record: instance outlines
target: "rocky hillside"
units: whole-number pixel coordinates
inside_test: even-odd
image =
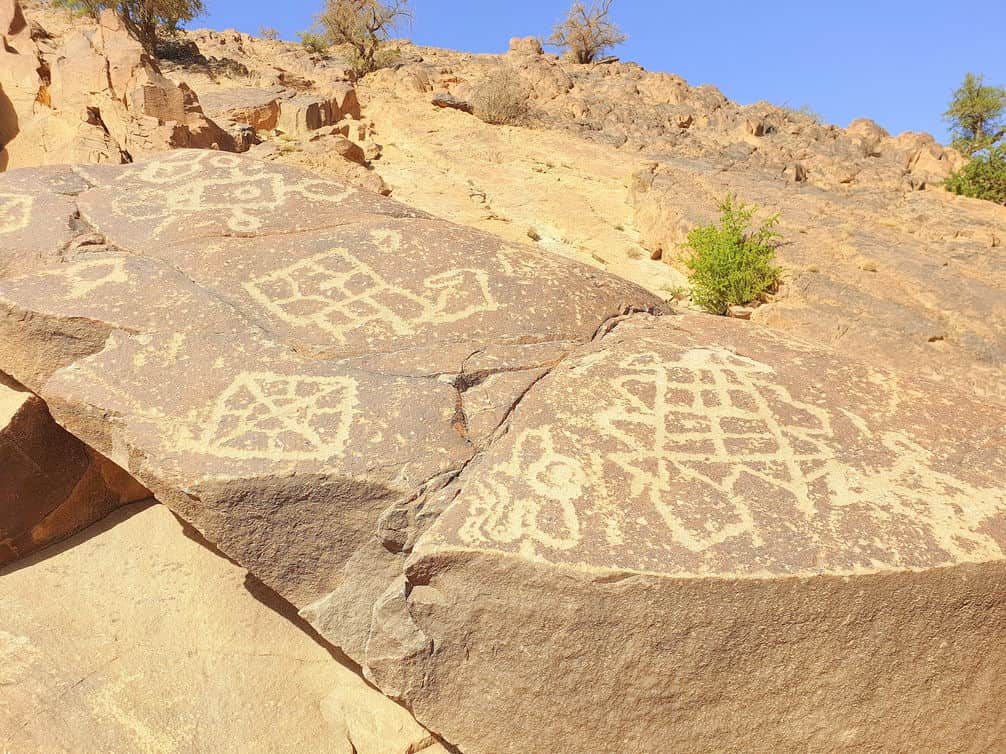
[[[193,32],[187,41],[248,76],[220,76],[204,65],[178,64],[172,74],[190,80],[206,101],[231,103],[212,112],[214,117],[251,119],[264,141],[252,153],[369,185],[436,215],[524,244],[590,263],[629,279],[684,308],[689,307],[681,262],[681,245],[692,226],[714,220],[719,202],[728,191],[781,216],[785,284],[773,301],[754,312],[754,320],[875,363],[910,371],[1006,402],[1006,309],[1003,305],[1006,212],[999,206],[946,194],[939,184],[962,159],[924,134],[889,135],[869,120],[857,120],[845,130],[766,103],[738,107],[712,86],[690,87],[680,78],[619,62],[580,67],[542,53],[535,40],[515,40],[506,56],[479,56],[400,44],[403,65],[367,76],[355,88],[361,111],[332,129],[324,118],[283,128],[235,112],[276,96],[261,87],[301,77],[302,98],[325,98],[347,74],[339,60],[310,58],[297,47],[231,33]],[[464,104],[503,73],[521,77],[533,107],[526,127],[491,126],[460,110],[432,104],[446,98]]]
[[[1006,610],[1006,209],[946,194],[938,183],[961,159],[922,134],[891,137],[866,120],[842,130],[767,104],[737,106],[715,90],[615,61],[580,67],[544,54],[533,40],[514,40],[507,55],[471,55],[398,43],[402,63],[353,82],[342,60],[228,31],[188,31],[150,59],[109,13],[96,24],[0,0],[0,123],[4,141],[0,216],[0,603],[17,608],[0,621],[0,750],[327,751],[361,754],[711,751],[991,751],[1003,740]],[[784,286],[745,320],[692,312],[679,259],[686,231],[711,219],[727,191],[782,215]],[[504,76],[520,81],[531,108],[520,126],[489,125],[470,113],[482,90]]]

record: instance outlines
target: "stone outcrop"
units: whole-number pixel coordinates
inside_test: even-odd
[[[151,495],[126,473],[55,423],[43,401],[29,392],[0,380],[0,565],[17,559],[67,537],[97,521],[124,504],[147,498]]]
[[[833,751],[837,741],[850,750],[985,750],[996,747],[1004,729],[999,707],[1006,661],[1000,638],[1006,627],[1006,457],[1002,441],[1006,412],[881,370],[868,370],[796,341],[726,319],[692,316],[680,318],[630,318],[606,337],[576,352],[540,381],[513,412],[508,433],[465,469],[449,493],[450,505],[418,542],[406,566],[406,580],[385,596],[368,645],[367,668],[378,685],[402,699],[464,751]],[[937,689],[954,689],[950,706]],[[479,705],[463,703],[478,687]]]
[[[97,166],[10,173],[0,179],[0,369],[44,398],[61,425],[119,465],[230,557],[295,606],[316,631],[356,660],[376,685],[465,752],[708,750],[832,751],[837,740],[852,748],[988,750],[1002,737],[1000,678],[1006,670],[1005,410],[933,384],[855,363],[753,324],[696,316],[663,316],[661,300],[615,277],[448,223],[378,196],[291,169],[211,152],[182,150],[133,167]]]
[[[18,21],[8,22],[4,45],[0,47],[0,129],[5,154],[3,170],[29,165],[75,162],[120,163],[173,148],[190,147],[232,151],[238,148],[233,136],[204,115],[194,92],[186,86],[169,81],[111,11],[104,11],[95,26],[72,30],[56,43],[44,37],[34,38],[30,27]],[[24,19],[16,0],[3,0],[3,15]]]
[[[1006,236],[1006,218],[994,204],[949,197],[942,192],[914,191],[885,203],[877,194],[799,191],[742,174],[731,176],[728,185],[711,165],[669,158],[634,171],[629,181],[629,200],[633,207],[642,245],[667,262],[683,269],[684,242],[692,227],[718,221],[717,205],[728,189],[746,201],[757,201],[769,213],[779,211],[784,242],[778,250],[779,261],[786,271],[784,285],[773,302],[754,311],[754,321],[836,348],[855,358],[916,374],[1006,404],[1006,271],[996,263],[995,238]]]
[[[299,607],[334,600],[352,616],[325,635],[361,660],[373,603],[400,570],[405,548],[419,532],[426,499],[459,472],[490,439],[521,394],[553,363],[627,309],[660,309],[659,300],[622,281],[503,245],[381,198],[299,172],[216,153],[182,151],[134,168],[79,168],[59,184],[63,193],[48,199],[46,181],[32,173],[10,172],[0,194],[11,197],[4,247],[21,238],[35,239],[17,269],[24,274],[0,282],[0,369],[40,391],[62,424],[119,463],[218,546]],[[51,227],[56,212],[36,212],[47,200],[64,209],[65,224],[77,213],[89,244],[34,236],[35,226]],[[468,391],[474,400],[469,426]]]
[[[280,100],[284,89],[259,89],[251,87],[241,87],[214,90],[200,98],[203,106],[210,116],[220,121],[232,121],[246,124],[258,131],[271,131],[277,127],[280,111]]]
[[[177,754],[199,751],[304,751],[344,754],[446,754],[446,750],[403,709],[374,690],[302,624],[284,603],[242,569],[219,556],[161,505],[141,505],[124,508],[62,546],[0,572],[0,602],[3,606],[0,646],[0,749],[12,752],[149,751]]]

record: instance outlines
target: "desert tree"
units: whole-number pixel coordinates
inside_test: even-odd
[[[357,75],[363,75],[380,67],[379,53],[383,42],[388,39],[392,30],[413,18],[407,0],[327,0],[327,4],[317,20],[322,30],[325,41],[331,45],[348,45],[352,51],[352,64]]]
[[[202,0],[55,0],[56,4],[74,11],[96,16],[104,9],[112,9],[131,33],[136,37],[150,54],[155,54],[158,35],[175,33],[184,23],[201,15],[205,9]]]
[[[581,0],[577,0],[570,8],[565,19],[557,25],[548,41],[549,45],[566,51],[576,62],[584,64],[594,62],[605,50],[625,42],[627,38],[610,18],[610,13],[613,0],[591,0],[589,4]]]
[[[989,149],[1006,136],[1006,127],[1003,116],[1006,111],[1006,90],[1001,87],[985,85],[983,76],[968,72],[960,87],[954,91],[950,105],[944,116],[950,126],[954,137],[953,146],[969,156]]]

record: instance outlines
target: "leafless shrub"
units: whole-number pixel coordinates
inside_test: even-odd
[[[530,94],[528,86],[518,74],[508,70],[501,70],[488,75],[477,84],[471,99],[473,113],[484,122],[496,125],[517,125],[526,121],[530,112]]]
[[[387,62],[380,45],[390,36],[390,32],[401,24],[412,19],[412,13],[407,0],[328,0],[325,9],[317,20],[329,45],[345,45],[351,48],[351,62],[357,76],[362,76],[380,67]]]
[[[590,4],[578,0],[572,4],[565,20],[557,25],[547,43],[565,51],[577,62],[583,64],[591,63],[607,49],[624,43],[627,38],[609,17],[613,0],[591,0]]]

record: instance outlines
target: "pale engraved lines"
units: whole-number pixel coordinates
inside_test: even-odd
[[[152,234],[156,236],[180,219],[176,215],[201,214],[214,210],[227,213],[226,223],[229,230],[240,235],[250,235],[261,229],[264,223],[262,214],[278,212],[294,196],[331,204],[338,204],[356,192],[353,188],[332,183],[306,180],[292,183],[280,172],[268,170],[265,166],[232,156],[209,156],[180,153],[180,157],[170,157],[148,163],[138,174],[139,180],[158,187],[156,201],[145,192],[118,203],[123,214],[152,219],[162,218]],[[208,174],[202,172],[207,163],[214,171]]]
[[[237,460],[264,459],[282,461],[323,461],[343,457],[358,404],[356,380],[348,377],[312,377],[285,375],[263,372],[246,372],[238,375],[213,403],[208,416],[204,416],[191,434],[182,432],[177,443],[184,450]]]
[[[459,535],[467,544],[488,543],[508,544],[519,543],[521,553],[532,558],[536,553],[536,544],[559,550],[568,550],[576,547],[582,539],[581,524],[574,504],[590,484],[591,475],[578,459],[557,452],[552,434],[548,428],[527,430],[515,440],[510,458],[472,481],[465,493],[473,501],[467,518],[459,530]]]
[[[24,229],[30,224],[33,199],[30,195],[0,193],[0,234],[13,233]]]
[[[676,542],[696,552],[748,533],[756,545],[760,543],[751,510],[734,488],[745,474],[762,480],[773,487],[788,492],[793,502],[808,517],[814,513],[809,484],[826,473],[831,453],[826,441],[833,435],[828,414],[820,408],[794,400],[785,388],[771,382],[772,370],[768,366],[724,350],[692,349],[671,363],[654,353],[635,355],[620,362],[626,373],[612,382],[617,401],[595,416],[601,432],[620,441],[628,450],[609,454],[609,459],[630,475],[630,495],[648,500],[662,517]],[[701,530],[678,514],[687,501],[671,500],[671,492],[684,481],[696,482],[722,494],[731,515],[710,516]],[[768,393],[802,417],[803,425],[782,426],[767,398]]]
[[[345,343],[351,333],[372,326],[379,326],[398,336],[413,335],[421,324],[457,322],[483,311],[492,311],[500,308],[490,290],[488,273],[482,270],[458,268],[423,279],[424,296],[388,282],[372,267],[342,247],[303,259],[287,268],[274,271],[245,283],[243,287],[251,297],[277,319],[293,326],[318,328],[340,343]],[[394,241],[389,235],[382,242]]]
[[[892,431],[881,435],[882,444],[890,451],[895,462],[888,468],[871,469],[857,478],[855,488],[850,490],[846,481],[846,497],[857,502],[868,501],[882,504],[885,511],[922,526],[942,550],[958,561],[981,562],[1002,557],[1003,548],[990,533],[982,531],[982,525],[995,517],[1006,515],[1006,488],[980,488],[933,468],[932,453],[903,435]]]
[[[105,259],[96,259],[75,264],[64,272],[51,274],[58,275],[66,281],[71,289],[66,294],[69,298],[78,299],[84,298],[105,285],[127,283],[128,277],[125,268],[125,259],[120,257]]]

